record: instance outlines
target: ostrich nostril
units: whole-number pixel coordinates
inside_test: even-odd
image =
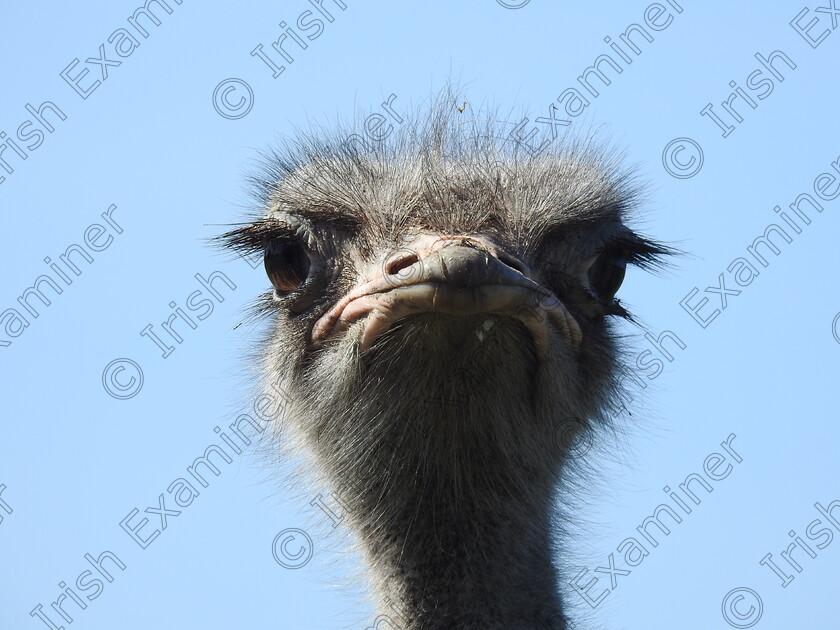
[[[523,275],[527,275],[528,269],[524,263],[517,259],[503,252],[499,252],[496,257],[503,263],[508,266],[512,268]]]
[[[417,254],[412,252],[397,257],[386,264],[386,273],[389,275],[397,275],[403,270],[413,265],[419,261]]]

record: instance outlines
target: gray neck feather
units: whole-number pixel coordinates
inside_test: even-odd
[[[555,500],[563,459],[551,437],[558,420],[578,413],[555,399],[559,384],[551,381],[545,370],[537,369],[528,332],[516,321],[497,324],[508,329],[496,339],[482,340],[474,332],[458,347],[450,345],[460,332],[451,326],[415,327],[394,333],[359,370],[347,371],[339,366],[352,364],[334,356],[310,366],[311,377],[323,385],[300,409],[297,419],[323,472],[350,509],[348,521],[359,540],[370,569],[379,614],[389,617],[394,627],[415,630],[563,629],[557,572],[552,561]],[[441,348],[453,349],[441,357]]]

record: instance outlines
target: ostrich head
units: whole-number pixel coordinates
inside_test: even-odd
[[[286,441],[299,445],[341,498],[367,564],[377,607],[393,627],[408,630],[566,628],[554,558],[557,491],[575,434],[607,421],[610,404],[617,395],[618,348],[610,319],[630,316],[615,297],[628,264],[651,265],[668,250],[634,232],[625,223],[637,200],[632,180],[610,154],[587,143],[567,143],[538,155],[509,138],[509,126],[465,121],[451,100],[443,99],[426,114],[407,122],[384,141],[368,145],[353,140],[349,130],[326,138],[308,134],[266,158],[267,169],[255,180],[260,192],[260,216],[221,237],[230,248],[263,252],[271,290],[262,297],[258,308],[272,320],[262,355],[266,382],[278,383],[289,396],[276,427]]]

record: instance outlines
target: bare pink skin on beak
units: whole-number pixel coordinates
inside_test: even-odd
[[[543,358],[548,342],[548,320],[552,323],[576,349],[582,338],[580,326],[554,293],[534,281],[530,269],[521,261],[501,251],[489,240],[480,236],[443,236],[426,234],[418,238],[380,268],[373,279],[351,290],[317,321],[311,334],[315,343],[324,343],[333,335],[344,331],[357,321],[365,319],[360,349],[366,350],[398,320],[416,313],[440,313],[454,315],[492,314],[513,317],[523,322],[532,334],[539,354]]]

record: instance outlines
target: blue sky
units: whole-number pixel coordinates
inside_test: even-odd
[[[840,135],[835,110],[839,33],[817,3],[563,3],[481,0],[452,3],[323,2],[332,21],[307,0],[272,3],[169,2],[170,14],[155,7],[161,24],[129,19],[141,2],[6,3],[0,9],[3,86],[0,102],[0,169],[0,206],[4,221],[0,291],[0,364],[3,400],[0,464],[0,628],[50,627],[31,613],[36,610],[65,628],[246,627],[369,628],[375,621],[347,538],[316,503],[341,511],[326,488],[309,486],[286,461],[268,470],[249,450],[234,456],[174,506],[172,489],[209,445],[236,438],[228,426],[254,406],[248,353],[261,329],[238,324],[248,303],[269,285],[261,269],[209,250],[205,241],[237,218],[249,201],[243,182],[259,150],[307,125],[390,107],[401,116],[452,78],[461,82],[470,113],[486,102],[528,117],[535,143],[551,132],[536,118],[570,120],[569,129],[612,139],[649,184],[643,230],[690,253],[662,276],[631,272],[620,293],[654,338],[668,331],[669,361],[635,327],[626,326],[634,356],[649,350],[623,438],[596,443],[587,455],[601,471],[581,492],[568,549],[586,597],[568,586],[574,616],[590,627],[627,628],[836,627],[840,531],[818,509],[839,500],[836,393],[840,330],[836,258]],[[662,503],[678,510],[671,496],[690,475],[700,475],[714,491],[695,490],[700,501],[640,560],[620,548]],[[577,78],[605,53],[622,69],[593,97]],[[17,299],[45,273],[61,290],[34,317]],[[765,267],[748,250],[772,223],[783,228],[790,242],[775,232],[778,255],[761,245]],[[177,321],[178,343],[160,325],[190,302],[193,327]],[[270,46],[282,34],[281,21],[309,44],[284,43],[291,63]],[[84,610],[65,595],[69,622],[49,606],[68,588],[82,598]],[[590,106],[572,117],[570,87],[587,97]],[[89,563],[108,551],[126,568],[102,556],[109,580]],[[653,41],[631,34],[629,45],[621,36],[634,24],[643,25]],[[172,348],[166,355],[144,331],[148,326]],[[801,573],[780,556],[791,545]],[[612,553],[617,571],[614,584],[606,571]],[[710,103],[721,125],[700,112]],[[764,562],[768,553],[787,584]]]

